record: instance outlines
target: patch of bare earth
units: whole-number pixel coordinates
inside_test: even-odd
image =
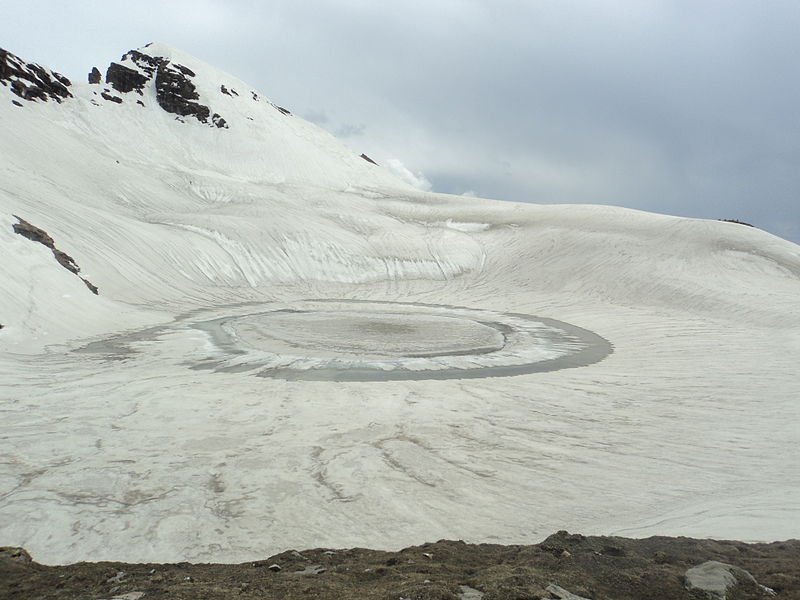
[[[245,599],[416,600],[520,600],[544,598],[587,598],[592,600],[720,598],[700,589],[687,590],[686,571],[708,561],[718,561],[748,572],[753,578],[736,576],[724,595],[730,600],[770,598],[800,599],[800,540],[762,544],[682,538],[655,537],[637,540],[617,537],[587,537],[560,531],[536,546],[469,544],[459,541],[441,541],[391,552],[364,549],[288,551],[262,560],[240,564],[160,564],[84,563],[62,566],[44,566],[33,561],[22,548],[0,548],[0,598],[158,600]]]

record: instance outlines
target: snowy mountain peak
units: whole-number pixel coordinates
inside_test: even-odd
[[[183,117],[192,116],[202,123],[210,123],[219,128],[228,128],[226,120],[202,102],[194,81],[197,76],[196,71],[186,66],[181,62],[200,62],[163,44],[150,44],[138,50],[131,50],[124,55],[119,63],[113,61],[106,71],[105,82],[110,85],[118,92],[127,94],[133,92],[141,96],[148,85],[153,86],[158,105],[167,112]],[[90,82],[98,77],[90,75]],[[175,56],[180,59],[181,63],[176,61]]]
[[[386,171],[364,159],[327,132],[275,104],[246,83],[186,53],[162,43],[152,43],[127,52],[105,69],[92,68],[87,83],[73,82],[46,67],[30,63],[2,49],[0,55],[0,119],[8,119],[19,132],[45,130],[54,144],[61,134],[73,144],[78,133],[89,145],[119,161],[136,161],[161,168],[168,164],[177,169],[201,169],[247,180],[319,186],[343,190],[355,186],[385,186],[405,190],[408,186]]]

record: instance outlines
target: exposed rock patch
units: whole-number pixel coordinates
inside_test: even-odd
[[[140,95],[148,79],[138,71],[117,63],[112,62],[108,68],[106,74],[106,83],[110,84],[115,90],[125,93],[136,90]]]
[[[101,97],[105,99],[106,100],[111,101],[117,103],[122,103],[123,101],[120,97],[111,95],[105,91],[101,93]]]
[[[191,79],[195,75],[192,71],[185,67],[164,60],[157,68],[155,80],[157,103],[167,112],[183,116],[193,116],[203,123],[208,123],[211,113],[209,107],[198,102],[199,96]]]
[[[58,263],[66,269],[79,277],[84,283],[95,295],[99,294],[98,288],[90,282],[79,275],[80,269],[72,257],[57,248],[52,237],[48,235],[45,231],[33,225],[16,215],[13,216],[20,222],[13,225],[14,232],[30,240],[41,244],[51,249],[54,256]]]
[[[737,219],[733,219],[723,218],[722,219],[718,219],[719,221],[726,222],[735,223],[755,228],[755,226],[749,223]]]
[[[688,591],[698,591],[711,600],[726,600],[727,596],[736,588],[738,593],[744,588],[750,588],[751,592],[759,592],[768,596],[774,595],[774,591],[764,586],[760,586],[752,575],[747,571],[739,567],[717,561],[707,561],[686,571],[685,577],[686,587]]]
[[[745,544],[740,542],[658,537],[636,540],[612,537],[587,537],[559,532],[536,546],[472,544],[456,541],[441,541],[390,552],[363,549],[287,551],[264,560],[239,564],[145,564],[87,563],[50,567],[33,562],[21,548],[0,548],[0,598],[58,597],[65,600],[127,597],[186,599],[264,598],[290,600],[318,598],[345,600],[530,600],[559,598],[563,600],[700,600],[706,596],[702,589],[686,590],[684,573],[710,560],[752,574],[752,580],[731,590],[726,600],[766,600],[772,593],[755,581],[774,589],[777,598],[800,599],[800,540],[766,544]]]
[[[224,118],[222,118],[219,114],[215,113],[212,116],[212,121],[215,126],[219,128],[228,128],[228,126]]]
[[[191,116],[203,123],[220,128],[229,128],[225,119],[200,101],[200,96],[192,80],[197,75],[192,69],[163,57],[154,57],[132,49],[124,55],[120,61],[134,65],[133,67],[118,63],[111,63],[106,74],[106,80],[115,90],[125,93],[134,91],[141,95],[148,82],[152,81],[155,87],[157,104],[166,112],[177,115],[179,122],[186,122],[179,117]],[[237,94],[232,90],[228,90],[223,84],[219,90],[229,95]]]
[[[91,72],[88,75],[88,82],[91,84],[97,84],[101,83],[102,75],[97,67],[93,67]]]
[[[376,162],[367,155],[363,153],[359,156],[363,159],[370,163],[375,164],[373,165],[378,165],[378,163]]]
[[[68,88],[71,84],[70,80],[58,73],[49,71],[34,63],[26,63],[12,53],[0,48],[0,80],[5,85],[10,85],[11,91],[23,100],[32,101],[41,100],[46,101],[52,99],[60,103],[63,99],[73,97]]]

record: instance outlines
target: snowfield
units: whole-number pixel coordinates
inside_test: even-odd
[[[766,541],[800,536],[800,246],[735,223],[686,219],[605,206],[517,204],[420,192],[358,156],[327,133],[276,106],[239,80],[159,43],[139,51],[188,68],[200,102],[225,119],[226,128],[162,110],[152,79],[140,91],[120,92],[108,84],[72,83],[64,101],[22,100],[4,82],[0,100],[0,544],[25,546],[38,561],[245,561],[291,548],[364,546],[391,549],[443,538],[476,542],[535,543],[558,529],[629,536],[680,535]],[[100,291],[96,296],[44,246],[13,232],[20,218],[44,230]],[[538,364],[580,352],[594,352],[593,359],[520,373],[476,370]],[[120,63],[147,76],[131,57]],[[435,369],[442,377],[412,376]]]

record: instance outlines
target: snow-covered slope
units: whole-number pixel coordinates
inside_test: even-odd
[[[43,561],[66,562],[82,559],[171,560],[243,560],[293,546],[401,546],[441,537],[510,542],[535,541],[556,529],[569,528],[591,533],[680,534],[765,539],[800,536],[799,420],[800,247],[753,228],[597,206],[515,204],[418,192],[231,76],[167,46],[154,43],[127,54],[96,83],[77,83],[0,52],[0,406],[3,424],[0,476],[0,543],[24,545]],[[582,367],[480,379],[474,374],[502,358],[491,350],[436,353],[451,324],[460,331],[451,343],[495,343],[498,330],[507,346],[521,314],[554,319],[597,333],[614,347],[611,355]],[[327,362],[347,345],[348,367],[404,371],[403,380],[307,381],[263,375],[264,342],[280,326],[294,375],[309,357]],[[78,274],[62,267],[50,247],[15,232],[22,220],[43,233],[80,268]],[[367,319],[360,345],[333,339],[348,330],[328,325]],[[312,321],[270,321],[264,332],[251,322],[263,314],[310,314]],[[220,337],[214,323],[249,315]],[[369,338],[383,362],[357,354]],[[439,373],[414,378],[423,363]],[[415,351],[396,352],[401,339]]]

